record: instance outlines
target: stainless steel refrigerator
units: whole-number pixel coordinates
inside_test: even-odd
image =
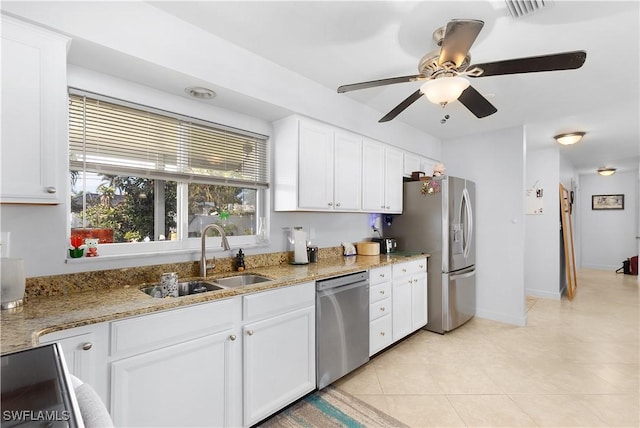
[[[404,184],[403,214],[391,217],[391,225],[384,224],[384,236],[396,238],[399,251],[420,251],[432,255],[428,260],[428,323],[425,329],[439,333],[450,331],[463,324],[475,315],[476,298],[475,279],[476,268],[474,226],[475,182],[455,177],[445,177],[428,183],[423,181],[408,182]]]

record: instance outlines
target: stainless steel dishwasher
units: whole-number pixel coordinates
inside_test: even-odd
[[[316,376],[317,388],[321,389],[365,363],[369,360],[369,277],[367,271],[316,281]]]

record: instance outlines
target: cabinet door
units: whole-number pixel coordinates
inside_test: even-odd
[[[384,187],[385,201],[384,208],[385,212],[402,213],[403,193],[403,154],[397,150],[387,148],[385,151],[385,174]]]
[[[299,128],[299,155],[298,178],[299,182],[298,195],[299,208],[319,210],[333,210],[333,133],[331,128],[305,121],[300,121]]]
[[[360,137],[339,132],[334,133],[334,206],[335,210],[360,210],[361,206],[362,178],[362,143]]]
[[[403,175],[406,177],[411,177],[412,172],[421,171],[425,172],[421,169],[422,167],[421,157],[408,153],[404,153],[404,160]]]
[[[315,389],[315,308],[312,306],[246,325],[243,329],[244,347],[244,425],[249,426],[261,420],[309,392]]]
[[[393,283],[392,308],[393,332],[393,341],[399,340],[412,332],[412,286],[411,277],[405,276],[398,279],[394,278]]]
[[[412,330],[414,331],[426,325],[428,321],[427,306],[428,308],[427,299],[427,273],[414,275],[412,281]]]
[[[234,406],[239,405],[232,400],[234,383],[239,385],[240,381],[235,375],[234,364],[239,364],[240,350],[240,342],[233,329],[113,362],[111,368],[111,415],[116,426],[228,426],[235,423],[232,416]]]
[[[373,141],[365,140],[363,143],[363,169],[362,192],[362,209],[366,211],[375,212],[380,212],[385,209],[384,192],[384,182],[385,160],[384,147],[380,144]]]
[[[108,324],[101,323],[88,326],[76,328],[40,336],[39,344],[45,344],[59,342],[62,347],[65,361],[69,372],[92,387],[108,407],[108,375],[107,362]]]
[[[66,62],[66,39],[58,35],[2,15],[2,85],[1,176],[0,203],[37,203],[52,204],[59,203],[64,192],[62,186],[58,181],[61,174],[60,168],[64,168],[64,155],[67,143]]]

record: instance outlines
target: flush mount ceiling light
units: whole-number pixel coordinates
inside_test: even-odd
[[[582,139],[586,132],[574,132],[570,133],[560,134],[553,137],[559,144],[566,145],[570,145],[574,144],[578,142]]]
[[[430,102],[444,106],[448,103],[457,100],[465,89],[469,86],[469,82],[466,78],[458,76],[445,76],[428,80],[420,87],[420,92],[425,95]]]
[[[613,175],[616,171],[616,168],[606,167],[602,167],[597,170],[598,174],[602,175],[603,176],[609,176]]]
[[[216,93],[212,90],[202,87],[185,87],[185,92],[191,96],[198,99],[211,99],[215,97]]]

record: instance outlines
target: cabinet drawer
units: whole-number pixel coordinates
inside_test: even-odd
[[[130,355],[179,343],[198,337],[218,332],[232,327],[239,317],[239,298],[235,298],[192,306],[150,314],[111,323],[111,341],[110,356],[117,356]]]
[[[378,285],[370,286],[370,290],[369,295],[370,303],[373,303],[383,299],[389,298],[391,295],[391,282],[386,282]]]
[[[387,315],[370,322],[370,356],[392,344],[392,319],[391,315]]]
[[[370,269],[370,273],[369,277],[370,285],[374,285],[388,281],[392,280],[392,269],[391,265],[387,265],[389,266],[384,266],[376,268]]]
[[[315,304],[315,282],[309,282],[301,284],[263,292],[243,297],[243,321],[249,321],[264,318],[288,311],[298,308]]]
[[[392,306],[390,297],[385,299],[378,301],[374,303],[370,304],[369,317],[371,321],[391,313]]]
[[[415,260],[413,261],[400,263],[393,265],[393,274],[394,278],[400,277],[406,275],[411,275],[428,271],[427,270],[427,263],[426,258],[424,259]]]

